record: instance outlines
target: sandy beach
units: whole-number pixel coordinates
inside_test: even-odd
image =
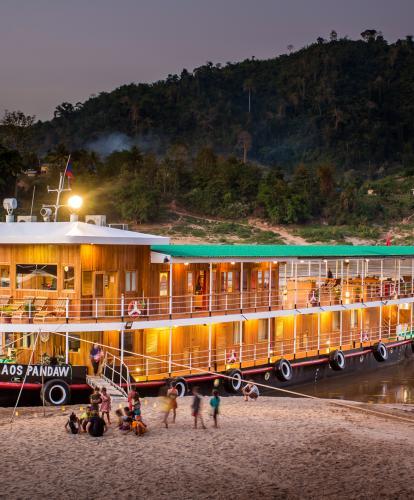
[[[79,411],[79,407],[46,408],[47,416],[43,417],[41,408],[21,408],[13,426],[8,423],[11,408],[0,408],[0,437],[2,445],[1,488],[0,497],[9,499],[50,498],[96,499],[101,498],[161,498],[180,499],[235,498],[239,499],[274,498],[408,498],[414,495],[412,476],[414,464],[414,425],[388,417],[382,417],[332,405],[326,400],[315,400],[261,397],[257,402],[244,403],[240,397],[222,398],[220,428],[214,430],[208,408],[208,399],[204,398],[204,414],[208,428],[193,430],[190,412],[191,398],[179,399],[177,422],[166,429],[161,427],[158,401],[153,398],[144,399],[143,414],[151,432],[139,438],[132,434],[122,435],[113,426],[103,438],[92,438],[87,435],[71,436],[63,430],[71,408]],[[414,420],[414,412],[393,410],[399,405],[391,405],[387,410]],[[370,409],[382,410],[385,406],[369,405]]]

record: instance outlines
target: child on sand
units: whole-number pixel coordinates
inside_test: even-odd
[[[81,430],[84,432],[86,432],[86,427],[88,422],[92,415],[92,413],[91,406],[88,406],[84,412],[80,415],[80,419],[79,419]]]
[[[147,432],[147,426],[143,421],[141,416],[139,415],[135,415],[135,419],[132,423],[132,428],[134,432],[137,436],[141,436]]]
[[[244,397],[244,401],[248,401],[250,399],[248,398],[255,400],[259,397],[259,392],[258,388],[251,379],[248,382],[242,390],[243,395]]]
[[[101,413],[101,416],[104,420],[105,414],[109,425],[111,424],[110,418],[111,404],[111,398],[109,394],[107,393],[107,389],[103,386],[101,393],[101,405],[100,409]]]
[[[121,431],[125,432],[125,433],[130,431],[131,430],[131,426],[133,419],[133,412],[129,410],[129,407],[124,407],[124,414],[122,418],[122,424],[120,428]]]
[[[194,396],[193,399],[191,409],[192,407],[192,415],[194,418],[194,427],[196,430],[197,426],[198,420],[200,420],[203,429],[206,429],[206,427],[203,420],[201,412],[202,402],[202,397],[198,392],[198,387],[194,387],[192,391]]]
[[[102,400],[100,391],[99,387],[95,387],[94,391],[90,396],[90,400],[91,410],[94,412],[99,412],[99,407],[102,402]]]
[[[123,413],[121,409],[117,409],[115,412],[115,414],[117,418],[117,425],[118,429],[121,429],[123,424]]]
[[[177,401],[178,395],[178,391],[175,386],[171,383],[169,390],[167,391],[167,395],[170,399],[170,409],[172,410],[173,414],[173,418],[172,422],[175,423],[176,419]]]
[[[72,434],[78,434],[80,431],[80,423],[78,418],[74,412],[72,412],[68,420],[65,425],[65,427],[66,431],[71,433]]]
[[[210,404],[213,410],[214,427],[218,429],[218,418],[220,402],[219,392],[217,390],[213,390],[213,396],[210,400]]]

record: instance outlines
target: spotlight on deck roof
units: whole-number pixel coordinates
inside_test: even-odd
[[[72,195],[68,200],[68,204],[69,208],[75,211],[80,209],[83,203],[83,198],[78,195]]]

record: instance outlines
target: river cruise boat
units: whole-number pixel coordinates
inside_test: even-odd
[[[2,398],[15,394],[22,388],[52,404],[67,404],[76,392],[105,381],[125,395],[131,383],[136,383],[142,394],[152,394],[168,381],[173,381],[183,396],[196,384],[209,393],[214,385],[222,391],[238,393],[244,379],[253,379],[274,387],[284,387],[397,362],[413,354],[414,247],[404,246],[174,245],[168,238],[82,222],[0,222],[0,386]],[[93,377],[89,351],[95,342],[103,348],[100,374]]]

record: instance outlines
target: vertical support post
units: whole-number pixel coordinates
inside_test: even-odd
[[[120,332],[120,364],[121,362],[120,371],[120,376],[122,373],[122,369],[124,362],[124,340],[125,342],[124,333],[124,329],[121,329]]]
[[[168,372],[171,377],[172,369],[172,345],[173,329],[171,326],[169,329],[169,334],[168,353]]]
[[[365,284],[365,264],[366,262],[363,258],[362,262],[361,277],[361,302],[364,302],[364,298],[365,292],[364,288]]]
[[[411,267],[411,295],[413,295],[414,293],[414,259],[411,259],[412,264]]]
[[[340,337],[339,342],[340,347],[342,350],[343,336],[343,310],[340,310]]]
[[[69,362],[69,338],[68,331],[66,331],[65,334],[65,363],[68,364]]]
[[[271,299],[272,281],[272,262],[270,262],[269,265],[269,280],[268,284],[269,288],[268,299],[268,305],[270,311],[271,309]]]
[[[295,313],[294,318],[294,322],[293,326],[294,332],[294,338],[293,353],[295,356],[296,352],[296,345],[297,327],[297,317]]]
[[[362,344],[363,334],[363,311],[362,306],[359,310],[360,316],[360,341]]]
[[[173,266],[172,261],[170,261],[169,268],[169,314],[170,318],[172,317],[173,309],[173,292],[172,288],[173,282]]]
[[[341,273],[340,280],[341,278],[340,296],[340,302],[342,305],[344,297],[343,295],[344,271],[344,262],[342,258],[341,261]]]
[[[208,328],[208,366],[210,372],[212,365],[212,327],[211,323],[209,323]]]
[[[95,302],[95,318],[97,321],[98,317],[98,300],[96,297]]]
[[[321,327],[321,312],[317,313],[317,348],[319,354],[320,348],[321,328]]]
[[[382,324],[383,310],[383,306],[381,301],[381,303],[379,313],[379,341],[382,337]]]
[[[414,303],[412,302],[411,301],[410,308],[410,338],[412,338],[413,326],[413,309]]]
[[[297,306],[297,260],[294,264],[294,307],[296,310]]]
[[[243,262],[241,262],[240,265],[240,310],[242,313],[243,309],[243,292],[244,274],[244,269]]]
[[[121,315],[122,321],[125,315],[125,297],[123,293],[121,296]]]
[[[397,292],[399,298],[401,291],[400,286],[401,288],[401,259],[398,259],[398,268],[397,266],[398,272],[398,285]]]
[[[67,296],[65,303],[65,313],[66,323],[70,322],[69,321],[69,299]],[[81,316],[81,310],[79,315]]]
[[[384,263],[383,259],[381,259],[380,264],[380,296],[382,299],[383,295],[383,263]]]
[[[271,324],[272,318],[268,318],[268,326],[267,324],[268,332],[268,339],[267,337],[268,343],[267,347],[268,353],[268,361],[270,364],[271,352],[271,330],[272,332]]]
[[[321,301],[321,269],[322,263],[319,259],[318,279],[318,284],[317,282],[318,292],[318,304],[320,307]]]
[[[212,302],[213,284],[213,277],[212,262],[210,262],[209,265],[209,312],[210,316],[212,312]]]
[[[240,366],[241,368],[242,358],[242,352],[243,334],[243,322],[244,321],[240,320],[239,325],[239,354]]]

